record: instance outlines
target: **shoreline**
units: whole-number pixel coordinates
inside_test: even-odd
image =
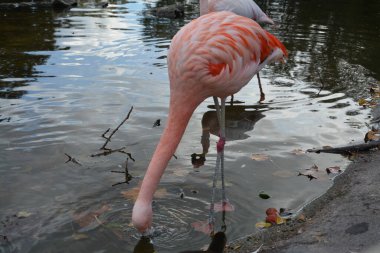
[[[337,253],[344,252],[376,252],[380,252],[380,189],[377,185],[377,181],[380,181],[380,151],[371,151],[359,155],[346,169],[342,174],[334,178],[334,183],[324,194],[307,204],[298,214],[303,214],[306,219],[293,219],[286,224],[273,226],[261,232],[255,233],[231,242],[227,245],[228,252],[240,253],[247,252],[254,252],[263,244],[262,249],[258,252],[275,253],[292,253],[333,252]],[[372,251],[371,247],[377,248]]]

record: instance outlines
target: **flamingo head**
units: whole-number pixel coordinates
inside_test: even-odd
[[[132,222],[134,226],[139,232],[144,234],[145,233],[149,232],[152,225],[152,219],[153,215],[152,206],[151,202],[148,202],[137,199],[134,205],[132,215]]]

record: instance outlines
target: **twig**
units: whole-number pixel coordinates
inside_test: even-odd
[[[307,177],[310,181],[314,179],[316,179],[318,178],[310,174],[304,174],[300,172],[299,172],[298,176],[303,176]]]
[[[91,157],[93,157],[106,156],[111,154],[117,152],[125,153],[124,150],[126,147],[121,147],[123,148],[115,149],[107,149],[109,148],[102,149],[105,151],[100,153],[95,154],[91,154]]]
[[[102,137],[106,139],[109,139],[105,136],[110,130],[110,128],[109,128],[102,134],[101,138]]]
[[[123,150],[122,150],[118,151],[118,152],[126,154],[134,163],[135,161],[136,160],[132,157],[131,153],[126,152]]]
[[[380,146],[380,140],[376,140],[378,141],[372,141],[368,143],[363,144],[359,144],[348,146],[339,147],[335,148],[321,149],[308,149],[307,152],[318,153],[326,153],[345,154],[350,154],[355,152],[366,151],[371,150],[369,149],[378,148],[376,147]]]
[[[75,164],[76,164],[80,166],[82,166],[76,159],[66,153],[64,153],[68,158],[68,160],[64,163],[67,163],[71,161],[72,162]]]
[[[112,185],[112,187],[117,185],[124,184],[124,183],[129,184],[129,181],[131,181],[133,177],[132,176],[129,172],[128,167],[128,158],[127,158],[125,167],[125,171],[112,171],[110,172],[116,173],[120,173],[125,174],[125,181],[116,183]]]
[[[104,135],[110,131],[110,129],[109,129],[104,133],[103,133],[102,137],[106,139],[105,144],[104,142],[103,146],[99,149],[102,150],[106,149],[106,144],[107,146],[108,142],[110,142],[112,137],[127,120],[128,120],[133,109],[133,106],[132,106],[126,117],[116,128],[116,130],[115,128],[107,138],[106,136]]]
[[[99,225],[103,225],[103,222],[99,220],[98,216],[96,215],[94,215],[95,220],[97,221]]]

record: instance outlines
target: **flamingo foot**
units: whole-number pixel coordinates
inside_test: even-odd
[[[263,93],[260,94],[260,98],[259,102],[263,102],[265,99],[265,94]]]
[[[219,203],[215,203],[214,208],[215,212],[223,212],[223,211],[227,212],[231,212],[235,211],[235,207],[228,201],[230,200],[224,200]]]
[[[218,142],[217,143],[217,152],[219,153],[223,151],[224,150],[225,142],[226,144],[225,138],[221,137],[220,137]]]

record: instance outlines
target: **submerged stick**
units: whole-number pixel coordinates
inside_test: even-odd
[[[73,162],[75,164],[80,165],[78,166],[82,166],[75,158],[71,156],[66,153],[64,153],[68,158],[68,160],[64,163]]]
[[[103,149],[104,151],[100,153],[92,154],[91,153],[91,157],[93,157],[106,156],[116,152],[122,153],[128,155],[128,156],[132,161],[136,161],[135,160],[132,156],[131,153],[129,153],[123,150],[127,147],[123,147],[121,148],[115,149],[111,149],[105,148]]]
[[[100,149],[100,150],[104,150],[107,149],[106,146],[111,140],[112,136],[116,133],[123,124],[128,120],[133,109],[133,106],[132,106],[126,117],[124,119],[111,133],[108,137],[104,136],[110,131],[110,128],[105,131],[102,135],[102,137],[106,139],[105,143],[103,145]]]
[[[113,187],[117,185],[124,184],[129,184],[129,181],[131,181],[133,177],[129,172],[128,165],[128,158],[127,158],[125,166],[125,170],[123,171],[115,171],[113,170],[110,172],[115,173],[120,173],[125,174],[125,181],[116,183],[111,186]]]
[[[378,141],[372,141],[368,143],[351,145],[349,146],[338,147],[334,148],[320,149],[308,149],[307,152],[318,153],[326,153],[345,154],[349,154],[357,152],[367,151],[371,149],[378,148],[380,145],[380,140],[376,140]]]

